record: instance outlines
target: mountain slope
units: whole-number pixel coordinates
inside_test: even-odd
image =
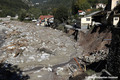
[[[70,7],[71,7],[72,2],[76,0],[29,0],[32,1],[35,5],[35,3],[39,3],[40,5],[39,6],[43,8],[47,6],[48,7],[55,7],[55,8],[61,5],[63,6]],[[87,0],[91,6],[95,5],[97,3],[107,3],[107,0]]]
[[[0,0],[0,10],[2,10],[2,12],[0,12],[0,16],[3,17],[8,15],[15,16],[15,14],[18,14],[21,9],[28,9],[28,5],[23,2],[24,1],[18,0]]]
[[[34,4],[37,3],[41,4],[39,6],[39,7],[44,8],[48,7],[55,8],[61,5],[64,6],[71,7],[72,0],[31,0]]]

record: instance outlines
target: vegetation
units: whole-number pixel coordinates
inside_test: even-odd
[[[64,5],[65,7],[70,8],[71,8],[72,4],[72,2],[76,1],[75,2],[78,0],[71,0],[67,1],[69,0],[30,0],[34,3],[40,3],[39,8],[43,9],[47,9],[50,10],[47,8],[58,8],[58,6]],[[107,3],[108,0],[79,0],[80,1],[83,3],[85,1],[87,1],[90,6],[95,6],[96,3]],[[38,6],[38,5],[37,4],[37,6]]]
[[[43,15],[44,13],[45,15],[48,14],[52,14],[52,12],[51,11],[57,8],[59,8],[59,6],[63,6],[64,5],[68,10],[70,15],[71,13],[75,15],[79,9],[82,10],[90,9],[91,7],[95,7],[95,4],[100,3],[107,3],[107,0],[68,0],[70,1],[66,0],[31,0],[34,4],[37,3],[38,3],[40,4],[35,6],[40,9],[41,9]]]
[[[28,11],[29,14],[33,14],[31,16],[35,18],[38,18],[42,13],[42,12],[39,8],[31,7]]]
[[[88,0],[89,4],[93,7],[96,5],[94,4],[101,3],[107,4],[108,0]]]
[[[0,12],[0,17],[6,17],[7,15],[14,16],[20,12],[22,8],[23,9],[28,9],[29,8],[28,5],[27,5],[23,2],[20,0],[0,0],[0,10],[2,10],[2,12]]]
[[[90,8],[90,5],[87,0],[75,0],[77,1],[73,1],[72,6],[72,14],[75,14],[73,15],[77,14],[78,10],[85,10]]]
[[[62,6],[58,8],[59,9],[54,10],[53,15],[54,13],[54,18],[56,19],[61,23],[67,20],[68,18],[68,9],[66,7]]]
[[[79,10],[85,10],[89,8],[99,2],[107,3],[107,1],[105,0],[68,0],[70,1],[66,0],[49,0],[45,1],[41,0],[37,1],[39,0],[28,0],[31,1],[34,3],[38,3],[36,2],[40,3],[40,5],[32,7],[27,6],[30,5],[25,3],[27,2],[22,2],[26,0],[0,0],[0,17],[6,17],[8,15],[12,16],[12,17],[16,15],[17,13],[19,16],[20,21],[22,21],[26,18],[24,17],[30,17],[31,19],[38,18],[42,13],[42,15],[46,15],[51,14],[55,16],[55,20],[56,19],[60,22],[64,22],[66,19],[67,21],[67,19],[70,14],[71,17],[71,13],[75,15],[78,11]],[[61,6],[61,8],[59,7],[57,6]],[[63,6],[64,4],[64,8]]]
[[[27,20],[30,20],[36,18],[37,19],[42,13],[43,12],[39,9],[34,7],[30,7],[28,10],[22,9],[21,10],[19,14],[19,19],[20,21],[24,21],[26,17],[30,19]]]
[[[19,20],[22,21],[23,21],[26,16],[27,11],[24,9],[23,8],[19,14]]]

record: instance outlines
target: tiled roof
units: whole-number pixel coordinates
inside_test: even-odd
[[[46,18],[53,18],[53,15],[41,15],[40,18],[42,20]]]

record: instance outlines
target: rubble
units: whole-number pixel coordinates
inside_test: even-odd
[[[83,58],[82,58],[84,62],[89,63],[97,62],[101,60],[105,60],[108,54],[109,50],[105,49],[106,50],[95,51],[97,52],[92,52],[87,55],[83,55]],[[90,54],[91,54],[91,55],[90,56]]]
[[[95,77],[99,77],[95,74],[91,75],[93,76],[89,76],[84,79],[85,80],[95,80],[97,78]]]
[[[60,75],[63,71],[64,69],[60,67],[58,67],[56,73],[58,75]]]
[[[0,49],[3,53],[1,54],[0,59],[1,61],[4,57],[6,63],[10,63],[16,65],[17,65],[24,71],[26,71],[27,70],[30,75],[32,76],[29,70],[33,70],[34,71],[34,74],[32,75],[37,75],[38,78],[43,78],[46,76],[40,75],[40,73],[45,72],[44,74],[46,74],[46,72],[52,72],[53,70],[52,66],[65,62],[68,62],[71,58],[77,54],[76,51],[77,50],[75,46],[79,46],[75,44],[77,43],[75,42],[64,33],[60,31],[45,27],[36,26],[35,24],[30,23],[26,23],[15,21],[11,21],[11,22],[5,25],[0,25],[1,26],[2,26],[1,30],[5,29],[5,41],[3,45],[2,45]],[[37,67],[43,67],[43,68],[37,71],[38,70],[34,70]],[[57,73],[58,75],[61,71],[61,68],[60,70],[56,70],[58,71]],[[70,74],[66,72],[66,73],[63,72],[63,74],[67,74],[68,75]],[[26,74],[28,72],[25,72],[25,73]],[[35,80],[34,78],[33,80]]]
[[[47,27],[36,26],[35,24],[31,23],[25,23],[17,21],[11,21],[11,22],[5,25],[0,24],[0,32],[4,34],[5,37],[4,42],[0,48],[0,52],[2,52],[0,57],[0,61],[4,60],[6,63],[10,63],[16,65],[17,65],[26,73],[24,74],[29,74],[32,78],[29,80],[36,80],[41,79],[39,80],[44,80],[49,79],[45,76],[47,76],[51,79],[48,80],[54,80],[53,78],[57,76],[57,79],[55,80],[60,80],[60,78],[64,76],[64,80],[66,80],[70,77],[68,76],[76,76],[82,73],[80,71],[80,66],[83,70],[85,69],[81,67],[81,64],[84,65],[86,61],[86,63],[92,63],[100,60],[106,58],[107,53],[106,48],[104,49],[103,47],[95,51],[88,50],[90,53],[84,50],[89,47],[83,46],[79,46],[79,42],[75,42],[72,38],[69,37],[64,33],[60,31]],[[70,63],[72,58],[75,58],[73,57],[78,57],[77,64],[75,61],[72,63]],[[91,50],[91,45],[89,46]],[[84,45],[84,42],[81,44]],[[73,66],[72,67],[72,68],[69,67]],[[56,66],[55,68],[53,67]]]

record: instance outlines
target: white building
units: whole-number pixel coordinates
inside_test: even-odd
[[[119,17],[113,17],[113,25],[116,26],[117,25],[119,21]]]
[[[102,8],[103,10],[106,6],[106,5],[102,3],[98,3],[97,5],[96,3],[96,9]]]
[[[91,25],[93,25],[95,24],[95,21],[94,24],[93,24],[92,17],[94,15],[100,12],[101,11],[97,11],[95,12],[94,12],[86,16],[81,18],[81,23],[80,21],[81,25],[81,28],[87,26],[87,27]]]
[[[112,10],[118,5],[120,0],[112,0],[111,9]]]
[[[92,17],[90,16],[88,17],[82,17],[81,20],[81,26],[86,26],[91,25],[92,19]]]
[[[112,11],[120,2],[120,0],[108,0],[108,6],[107,4],[108,10]],[[115,12],[114,15],[112,18],[113,23],[111,23],[115,26],[117,26],[118,23],[120,19],[120,14],[118,13],[116,14]],[[111,13],[110,11],[109,15]]]
[[[108,0],[107,10],[111,10],[110,11],[112,10],[119,4],[120,0]]]
[[[116,14],[114,14],[113,19],[113,25],[116,27],[118,24],[120,20],[120,13]]]

